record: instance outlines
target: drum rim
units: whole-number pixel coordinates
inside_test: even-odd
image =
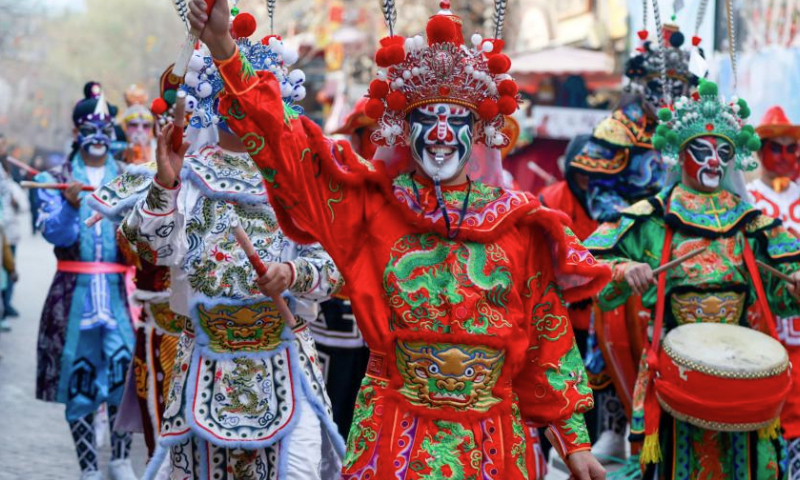
[[[789,368],[790,362],[787,350],[780,342],[758,330],[752,329],[738,325],[717,323],[708,323],[715,325],[727,325],[745,329],[762,334],[775,341],[782,349],[783,353],[783,357],[779,365],[750,372],[743,372],[723,367],[713,367],[685,357],[676,351],[670,344],[670,334],[683,326],[698,324],[684,324],[670,331],[665,337],[662,343],[662,349],[667,356],[675,362],[678,366],[709,375],[721,378],[744,379],[757,379],[773,377],[781,375]]]
[[[750,432],[759,430],[771,426],[779,416],[764,422],[752,423],[728,423],[704,420],[678,411],[666,403],[656,391],[656,397],[659,403],[664,410],[676,419],[693,425],[697,427],[709,430],[727,432]]]

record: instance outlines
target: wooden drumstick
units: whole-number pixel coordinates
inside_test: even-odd
[[[687,260],[692,258],[700,254],[706,250],[708,246],[705,246],[692,251],[657,268],[653,270],[653,276],[655,277],[662,273],[667,271],[682,263]]]
[[[253,266],[260,278],[267,273],[267,269],[258,254],[249,238],[240,224],[233,227],[233,234],[240,246],[244,251],[248,259]],[[291,328],[296,327],[296,322],[292,313],[285,301],[281,296],[273,296],[272,299],[284,320]]]
[[[759,260],[756,260],[756,264],[761,268],[778,278],[786,282],[794,283],[794,279],[788,275],[763,262]]]
[[[28,181],[21,181],[20,186],[25,189],[44,189],[63,190],[67,190],[70,186],[70,184],[64,183],[47,183]],[[96,189],[89,185],[83,185],[81,188],[82,191],[92,192]]]
[[[21,169],[26,171],[29,175],[39,175],[40,171],[21,161],[11,156],[6,156],[6,160],[13,165]]]
[[[171,139],[173,151],[178,152],[182,146],[183,140],[186,110],[186,100],[187,96],[186,92],[182,90],[178,90],[176,97],[173,126],[172,137]]]
[[[85,226],[90,228],[94,226],[96,224],[103,219],[103,215],[99,213],[94,213],[93,215],[84,221]]]

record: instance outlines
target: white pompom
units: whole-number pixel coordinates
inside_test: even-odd
[[[412,75],[411,71],[407,70],[405,70],[402,75],[405,80],[411,79]]]
[[[406,51],[406,52],[410,52],[414,50],[414,42],[413,38],[406,38],[404,42],[404,47]]]
[[[378,70],[376,74],[376,78],[380,80],[386,80],[386,72],[383,70]]]
[[[297,51],[293,49],[289,48],[285,48],[282,56],[285,64],[288,65],[292,65],[297,62],[299,56]]]
[[[403,87],[405,83],[403,79],[401,78],[397,78],[393,83],[395,87],[395,89],[399,89]]]
[[[467,65],[465,69],[465,71],[468,75],[472,75],[474,71],[475,71],[473,66],[471,65]]]
[[[482,51],[486,53],[488,53],[492,52],[494,48],[493,43],[489,42],[487,42],[482,45]]]
[[[472,44],[476,47],[480,45],[483,40],[482,36],[480,34],[476,33],[472,35],[471,40]]]
[[[493,137],[496,132],[496,128],[492,126],[488,126],[484,129],[486,137]]]
[[[421,49],[425,47],[425,42],[424,38],[420,35],[418,35],[414,37],[414,43],[417,50]]]
[[[201,98],[205,98],[209,97],[212,93],[213,89],[212,90],[212,85],[208,82],[204,82],[199,84],[197,88],[197,92],[200,97]]]
[[[200,81],[199,76],[197,71],[189,70],[186,74],[184,78],[184,82],[188,87],[192,88],[196,88]]]
[[[188,70],[198,72],[204,67],[205,63],[202,55],[198,53],[194,53],[190,59],[188,66]]]
[[[273,49],[275,48],[282,43],[277,37],[271,37],[268,42],[268,46]]]
[[[289,73],[288,77],[290,82],[296,85],[304,82],[306,77],[304,72],[301,70],[293,70],[293,71]]]
[[[476,80],[481,78],[481,72],[479,71],[473,71],[472,74],[471,74],[474,79],[476,79]]]
[[[412,75],[415,76],[419,76],[421,72],[420,68],[418,67],[413,67],[411,71]]]
[[[185,100],[186,108],[187,112],[193,112],[197,106],[198,102],[197,98],[192,95],[187,95]]]
[[[381,137],[386,138],[390,137],[391,133],[391,127],[387,126],[381,128],[380,133],[381,133]]]
[[[303,86],[296,86],[292,95],[292,99],[297,102],[303,100],[306,96],[306,88]]]
[[[393,135],[398,136],[402,133],[402,128],[398,125],[394,125],[391,127],[391,131]]]
[[[502,134],[498,133],[496,133],[493,137],[493,145],[501,145],[503,142],[503,138]]]
[[[291,84],[287,82],[286,83],[282,83],[280,88],[281,92],[281,96],[285,98],[291,96],[292,92],[293,89]]]

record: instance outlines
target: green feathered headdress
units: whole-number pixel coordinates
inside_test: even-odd
[[[728,102],[719,95],[717,85],[710,81],[701,79],[697,92],[691,97],[682,97],[676,101],[673,108],[663,108],[658,112],[659,124],[652,139],[654,149],[660,151],[665,162],[672,165],[678,165],[681,150],[693,139],[704,136],[717,136],[729,141],[735,148],[737,169],[749,171],[756,169],[759,164],[752,154],[761,148],[761,142],[752,125],[745,125],[745,120],[750,116],[750,110],[745,100],[734,98]]]

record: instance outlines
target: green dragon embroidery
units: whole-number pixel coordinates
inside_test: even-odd
[[[460,452],[468,452],[477,448],[474,438],[474,434],[470,431],[465,429],[460,423],[440,421],[433,422],[439,430],[432,439],[429,437],[424,439],[420,449],[432,457],[427,463],[432,473],[420,476],[420,480],[466,480],[463,463],[460,457]],[[452,473],[448,478],[443,475],[442,470],[445,465],[449,467]]]
[[[256,392],[260,390],[256,380],[268,376],[264,364],[257,364],[254,360],[247,358],[234,358],[233,362],[237,365],[232,371],[222,376],[222,384],[227,388],[226,397],[230,404],[220,408],[219,413],[243,413],[252,417],[261,415],[267,411],[269,403],[260,401]]]

